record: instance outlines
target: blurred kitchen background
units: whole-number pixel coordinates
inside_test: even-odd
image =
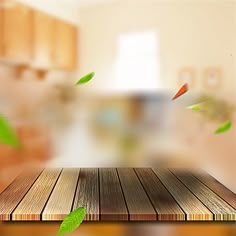
[[[169,167],[201,167],[216,178],[232,191],[236,193],[236,112],[236,1],[231,0],[19,0],[0,0],[0,110],[10,121],[17,133],[23,146],[19,149],[0,144],[0,190],[4,189],[24,168],[35,166],[66,167],[137,167],[152,167],[156,166]],[[197,235],[217,235],[236,236],[235,225],[161,225],[115,225],[112,231],[107,225],[105,231],[97,225],[91,227],[87,224],[83,235],[116,235],[142,235],[147,232],[151,235]],[[11,228],[9,224],[4,226],[0,225],[0,235],[26,235],[37,234],[40,224],[26,232],[27,227],[21,229],[16,225]],[[228,132],[214,136],[215,129],[227,120],[232,121],[232,127]],[[94,70],[96,76],[87,84],[75,87],[75,83],[84,75]],[[189,91],[179,99],[171,101],[176,92],[186,81],[189,86]],[[211,101],[200,111],[192,111],[186,107],[204,101]],[[47,231],[42,231],[40,235],[55,235]],[[54,226],[46,225],[46,230]]]

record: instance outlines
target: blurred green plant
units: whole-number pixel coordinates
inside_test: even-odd
[[[121,138],[119,143],[121,148],[124,152],[124,153],[128,153],[134,149],[135,149],[138,144],[137,136],[133,135],[126,133],[128,134],[124,134]]]
[[[213,96],[205,95],[201,95],[199,99],[204,102],[190,106],[188,108],[195,111],[199,111],[202,116],[206,119],[211,122],[225,122],[217,128],[215,132],[215,134],[219,134],[227,131],[231,128],[232,124],[232,123],[229,121],[233,119],[234,106],[233,106],[224,100]]]
[[[212,96],[203,95],[199,98],[203,101],[199,106],[199,111],[201,112],[202,116],[206,118],[211,121],[215,121],[224,122],[230,120],[232,120],[234,107],[230,104],[225,101],[225,100],[217,98]]]

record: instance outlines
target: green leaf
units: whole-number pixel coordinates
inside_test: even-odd
[[[94,77],[95,73],[93,72],[91,73],[90,73],[82,77],[76,84],[77,85],[83,84],[88,82]]]
[[[8,145],[15,146],[19,146],[20,143],[17,137],[17,136],[14,131],[11,127],[7,120],[4,116],[0,115],[0,142],[1,142]]]
[[[228,121],[228,122],[225,123],[220,126],[216,129],[215,134],[219,134],[227,131],[231,128],[232,124],[232,123]]]
[[[84,207],[80,207],[75,210],[68,215],[66,217],[61,224],[60,228],[56,236],[68,233],[73,231],[74,230],[79,227],[79,226],[82,222],[83,221],[86,214],[86,211]]]
[[[195,105],[187,107],[189,109],[196,111],[200,110],[200,107],[198,105]]]

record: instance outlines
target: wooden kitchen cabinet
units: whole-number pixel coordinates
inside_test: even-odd
[[[3,37],[2,39],[3,33],[3,7],[5,0],[0,0],[0,58],[2,58],[3,54]]]
[[[33,15],[33,66],[37,68],[44,69],[49,69],[51,68],[63,70],[72,70],[76,69],[77,65],[77,28],[61,20],[52,17],[44,13],[38,11],[34,11]]]
[[[45,71],[50,69],[67,70],[71,71],[77,69],[77,28],[74,26],[62,20],[57,19],[42,12],[30,8],[13,0],[0,0],[0,4],[4,7],[0,7],[0,58],[8,62],[24,65],[29,65],[41,71]],[[8,3],[10,3],[10,8]]]
[[[33,16],[33,66],[40,69],[48,69],[52,68],[53,64],[53,54],[55,27],[55,19],[52,17],[42,12],[38,11],[34,11]]]
[[[4,7],[3,10],[3,53],[4,59],[6,59],[23,64],[29,63],[32,58],[32,31],[31,33],[32,27],[32,14],[33,10],[19,3],[15,2],[14,5],[12,3],[11,7]]]
[[[78,45],[77,38],[77,28],[65,22],[60,20],[56,20],[55,25],[55,31],[54,38],[55,36],[54,45],[54,65],[56,69],[69,70],[73,70],[77,68],[77,43]]]

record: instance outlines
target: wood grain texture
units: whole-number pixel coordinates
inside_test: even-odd
[[[157,219],[160,221],[184,221],[185,219],[185,214],[179,206],[178,204],[170,194],[161,182],[150,168],[136,168],[135,170],[143,186],[158,214]]]
[[[56,19],[55,22],[54,41],[54,45],[53,49],[54,53],[53,60],[55,69],[71,70],[75,70],[77,67],[77,51],[78,35],[78,31],[77,27],[74,26],[63,21],[59,19]]]
[[[0,7],[0,36],[1,34],[0,41],[0,58],[2,58],[3,54],[3,36],[2,38],[3,32],[3,24],[4,26],[3,21],[3,9],[4,8]],[[4,1],[2,0],[1,0],[0,3]]]
[[[44,210],[42,214],[42,220],[47,221],[56,221],[63,220],[71,211],[73,204],[74,197],[79,175],[79,169],[63,169],[63,170],[50,197]]]
[[[52,191],[61,172],[61,169],[47,169],[42,172],[42,173],[25,196],[17,207],[12,214],[12,220],[15,221],[26,221],[24,220],[39,221],[40,219],[41,213]]]
[[[32,28],[32,9],[20,3],[16,3],[11,7],[7,7],[3,9],[3,50],[4,58],[19,62],[22,64],[29,63],[32,58],[32,36],[31,32]]]
[[[86,209],[86,214],[85,221],[99,221],[99,184],[98,169],[96,168],[90,168],[86,169],[81,169],[79,177],[79,180],[77,188],[73,206],[73,210],[80,207],[85,207]]]
[[[121,220],[126,221],[128,220],[128,213],[126,205],[122,191],[117,173],[115,168],[106,168],[102,169],[99,169],[100,185],[100,208],[101,220],[117,221]]]
[[[10,216],[12,212],[24,196],[28,191],[42,171],[42,170],[38,169],[40,170],[34,170],[26,172],[21,175],[20,175],[2,192],[0,196],[0,220],[10,220]]]
[[[176,169],[124,168],[82,168],[80,169],[51,169],[26,171],[14,180],[0,195],[0,220],[12,221],[60,221],[73,210],[81,206],[85,207],[87,212],[85,220],[90,221],[181,221],[236,221],[236,209],[234,209],[236,199],[235,194],[226,188],[212,177],[205,173],[193,172],[180,169]]]
[[[186,187],[183,183],[178,180],[171,172],[165,169],[156,169],[155,167],[154,171],[157,176],[165,186],[184,211],[186,214],[186,219],[189,221],[212,221],[213,219],[213,214],[206,208],[202,202],[197,199]]]
[[[215,220],[218,221],[235,221],[236,219],[236,210],[228,204],[216,194],[212,191],[205,185],[193,176],[187,172],[181,169],[182,170],[175,169],[171,169],[171,172],[187,187],[197,196],[197,198],[201,200],[208,208],[209,209],[214,213]]]
[[[34,10],[33,13],[33,66],[38,68],[41,69],[48,69],[52,67],[53,63],[53,51],[54,43],[53,38],[54,40],[54,35],[55,19],[47,14],[43,12]]]
[[[129,169],[125,168],[117,169],[123,191],[128,209],[129,213],[129,220],[132,221],[143,221],[147,220],[151,221],[157,219],[157,215],[151,203],[140,182],[133,169],[129,168]]]
[[[229,204],[236,209],[236,194],[231,191],[210,175],[203,171],[197,170],[189,170],[188,172],[192,175],[198,179],[203,183],[209,188],[217,194]]]

